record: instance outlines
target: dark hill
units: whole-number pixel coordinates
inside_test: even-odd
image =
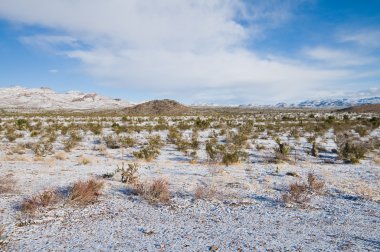
[[[380,113],[380,104],[367,104],[369,105],[364,105],[351,107],[339,110],[339,112],[347,112],[364,113]]]
[[[154,100],[126,108],[123,110],[126,114],[131,115],[182,115],[191,113],[191,109],[190,108],[179,103],[173,100],[165,99],[163,100]]]

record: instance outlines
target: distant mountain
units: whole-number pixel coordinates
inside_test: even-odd
[[[301,102],[297,104],[297,107],[301,107],[305,108],[309,107],[313,108],[328,107],[349,107],[362,105],[371,104],[380,104],[380,97],[373,97],[369,98],[363,98],[355,99],[351,98],[333,99],[312,100],[308,100]]]
[[[380,104],[380,97],[372,97],[368,98],[349,98],[331,99],[307,100],[297,103],[291,103],[291,104],[283,102],[278,103],[275,105],[259,105],[251,104],[239,105],[239,107],[246,108],[343,108],[363,105],[374,104]]]
[[[95,93],[84,93],[76,91],[70,91],[66,93],[58,93],[48,88],[43,87],[41,88],[27,88],[16,86],[17,87],[4,88],[0,88],[0,109],[29,110],[98,110],[119,109],[131,106],[129,102],[118,99],[114,99],[98,95]]]

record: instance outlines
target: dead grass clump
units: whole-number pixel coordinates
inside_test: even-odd
[[[324,193],[323,192],[323,190],[325,186],[325,182],[322,180],[317,178],[313,173],[309,173],[308,176],[308,184],[309,190],[318,194]]]
[[[0,179],[0,194],[10,193],[14,191],[16,183],[16,181],[8,176],[1,176]]]
[[[80,156],[77,161],[79,161],[77,162],[81,165],[87,165],[92,163],[91,159],[87,157],[83,156]]]
[[[85,205],[94,203],[97,199],[100,194],[100,192],[104,185],[104,183],[100,181],[93,179],[86,181],[79,181],[74,184],[70,191],[69,198],[70,201],[77,204],[81,205]]]
[[[194,198],[197,199],[214,199],[216,196],[216,190],[214,188],[207,186],[198,185],[195,190],[194,194]]]
[[[54,157],[58,160],[65,160],[67,159],[67,155],[66,152],[62,151],[58,152],[57,152]]]
[[[58,202],[59,198],[58,193],[54,190],[46,190],[41,193],[30,198],[27,198],[23,200],[20,206],[20,209],[22,212],[31,214],[37,212],[38,208],[43,207],[45,208],[54,204]]]
[[[24,199],[21,204],[20,206],[20,210],[25,213],[35,213],[37,211],[39,204],[37,197],[31,197],[33,198]]]
[[[57,202],[59,198],[57,192],[53,190],[47,190],[38,195],[38,199],[41,206],[44,207],[48,207],[48,206]]]
[[[283,194],[282,197],[283,202],[288,203],[294,203],[302,205],[308,203],[315,194],[322,194],[324,191],[325,184],[323,180],[317,178],[313,173],[309,173],[308,176],[307,183],[301,182],[296,182],[289,185],[289,189],[288,192]]]
[[[310,194],[309,196],[307,185],[300,183],[299,183],[296,182],[289,185],[289,192],[285,194],[282,195],[282,200],[286,203],[293,203],[304,204],[310,201]]]
[[[149,183],[144,184],[140,183],[136,185],[135,184],[134,192],[138,195],[142,196],[143,198],[147,200],[151,203],[166,203],[170,200],[170,196],[169,185],[166,179],[158,178],[160,179],[156,179]]]

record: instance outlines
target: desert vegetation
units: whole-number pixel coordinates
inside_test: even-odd
[[[4,114],[0,121],[1,156],[0,177],[0,213],[8,219],[2,223],[3,233],[10,234],[9,230],[28,230],[39,223],[50,222],[56,225],[73,225],[74,220],[66,216],[75,216],[78,220],[99,222],[101,217],[110,226],[115,225],[107,220],[138,218],[143,215],[145,219],[164,217],[170,227],[173,221],[170,216],[184,217],[183,212],[194,217],[189,222],[191,227],[199,225],[202,221],[210,225],[210,219],[217,226],[226,220],[244,226],[245,222],[227,217],[242,214],[249,217],[258,211],[263,217],[267,213],[273,214],[273,218],[281,222],[277,214],[294,217],[302,211],[304,218],[316,219],[318,214],[332,213],[336,207],[348,211],[353,201],[362,202],[372,210],[377,208],[380,198],[378,171],[380,162],[380,119],[378,114],[364,114],[341,112],[300,110],[294,111],[279,110],[275,111],[247,111],[243,109],[232,112],[215,110],[186,115],[148,115],[142,109],[143,115],[127,114]],[[140,233],[147,237],[155,237],[161,234],[157,229],[144,227]],[[204,211],[212,218],[206,219],[196,214]],[[364,219],[360,219],[360,225],[371,225]],[[63,219],[71,224],[57,224]],[[148,221],[140,221],[141,225],[147,225]],[[10,244],[18,242],[14,236]],[[266,216],[265,220],[270,221],[272,217]],[[291,217],[283,217],[289,222]]]

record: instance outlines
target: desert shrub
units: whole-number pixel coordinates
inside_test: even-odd
[[[78,159],[78,163],[82,165],[87,165],[92,163],[91,159],[87,157],[83,156],[80,156]]]
[[[148,137],[148,142],[146,146],[144,147],[139,151],[133,152],[133,155],[137,158],[141,159],[145,159],[146,161],[150,161],[156,158],[157,158],[160,153],[160,149],[163,145],[163,143],[159,135],[155,135]]]
[[[199,136],[198,131],[194,130],[193,130],[191,139],[191,143],[190,145],[193,150],[197,150],[199,147],[199,143],[198,138]]]
[[[284,203],[294,203],[302,205],[308,203],[314,195],[323,193],[325,185],[324,181],[322,179],[318,179],[313,173],[308,173],[307,183],[301,182],[290,183],[288,191],[282,195],[282,199]]]
[[[367,135],[368,133],[367,129],[365,127],[361,126],[357,126],[355,129],[356,132],[358,133],[360,137],[363,137]]]
[[[141,196],[145,199],[149,201],[151,203],[166,203],[170,200],[170,196],[169,185],[167,181],[167,180],[160,178],[144,184],[140,183],[135,185],[134,189],[134,193]]]
[[[209,160],[212,161],[216,161],[218,153],[218,151],[216,147],[215,148],[216,143],[211,140],[207,140],[205,144],[206,145],[205,147],[206,153],[208,157]]]
[[[238,163],[241,161],[245,160],[248,156],[249,155],[245,152],[238,150],[235,150],[231,151],[224,151],[222,154],[222,163],[227,166],[231,165],[232,164]]]
[[[18,144],[14,146],[11,146],[11,147],[7,153],[8,154],[12,155],[12,154],[16,153],[20,155],[27,153],[26,152],[26,147],[28,147],[32,144],[31,143],[27,143],[25,144]]]
[[[257,144],[256,147],[256,149],[260,151],[261,150],[267,149],[266,148],[263,144]]]
[[[302,183],[297,183],[297,182],[289,185],[289,192],[285,194],[282,195],[282,200],[286,203],[293,203],[304,204],[310,201],[310,195],[308,192],[308,190],[307,185],[306,185]]]
[[[279,147],[275,148],[275,157],[276,161],[281,162],[279,161],[284,161],[290,159],[288,158],[290,151],[290,146],[285,143],[281,143],[280,139],[278,138],[277,137],[276,142],[278,146]]]
[[[103,182],[93,179],[90,180],[86,181],[80,181],[76,182],[70,190],[69,194],[69,198],[70,202],[81,205],[85,205],[95,203],[98,197],[101,193],[101,189],[103,188],[104,184]]]
[[[21,118],[22,119],[17,119],[15,123],[17,129],[20,130],[25,130],[30,126],[29,122],[25,119]]]
[[[184,130],[189,130],[191,127],[191,125],[183,121],[180,121],[177,126],[179,128],[177,129]]]
[[[161,148],[164,144],[164,143],[161,139],[160,135],[152,135],[148,137],[148,145],[154,148],[158,148],[157,149]]]
[[[196,128],[200,130],[204,130],[210,127],[210,121],[208,120],[203,120],[198,117],[195,121],[194,124],[195,128]]]
[[[38,195],[38,199],[39,203],[42,207],[46,207],[56,202],[57,202],[58,198],[59,198],[57,192],[53,190],[47,190],[45,191],[44,191]]]
[[[37,156],[42,157],[40,156],[45,156],[53,153],[53,147],[52,143],[49,142],[48,139],[41,139],[40,141],[36,143],[32,146],[32,150],[35,154]]]
[[[373,130],[374,129],[379,128],[380,126],[380,118],[378,117],[372,117],[372,118],[368,120]]]
[[[138,180],[137,171],[138,173],[138,164],[135,163],[129,164],[127,169],[124,168],[124,163],[122,163],[121,167],[118,166],[117,172],[120,172],[121,174],[121,181],[122,183],[133,184],[137,182]]]
[[[59,160],[63,160],[67,159],[67,157],[66,152],[62,151],[57,152],[54,156],[55,158]]]
[[[352,163],[359,163],[359,160],[364,158],[365,155],[367,150],[365,146],[361,144],[357,143],[356,144],[347,142],[343,145],[345,146],[340,150],[339,154],[342,159],[346,161],[348,161]]]
[[[14,179],[9,176],[1,176],[0,179],[0,194],[9,193],[13,192],[15,188],[16,182]]]
[[[300,137],[300,133],[298,129],[296,128],[292,128],[290,132],[290,136],[294,138],[295,139],[299,139]]]
[[[104,136],[104,140],[106,144],[107,148],[113,149],[117,149],[121,147],[121,144],[118,137],[113,135],[109,135],[105,137]]]
[[[39,206],[39,203],[37,197],[31,197],[33,198],[28,198],[23,200],[20,206],[20,211],[24,212],[25,213],[35,213],[37,210]]]
[[[79,142],[82,141],[82,137],[80,136],[78,132],[74,131],[72,133],[71,131],[69,138],[67,139],[63,142],[64,146],[64,150],[67,152],[69,152],[78,145]]]
[[[38,136],[40,132],[35,130],[32,130],[30,134],[30,137],[34,137]]]
[[[318,157],[318,148],[316,143],[315,140],[312,144],[311,155],[315,157]]]
[[[362,159],[364,158],[367,151],[371,149],[371,141],[363,142],[350,136],[348,133],[341,133],[336,135],[336,142],[338,149],[338,156],[346,162],[357,163]]]
[[[31,213],[35,213],[38,209],[39,208],[43,207],[47,207],[58,202],[59,198],[59,197],[58,193],[54,190],[46,190],[30,198],[27,198],[22,201],[20,206],[20,210],[23,212],[33,214]]]
[[[182,138],[182,135],[178,129],[179,128],[174,127],[170,127],[168,132],[167,139],[168,142],[174,144],[180,139]]]
[[[9,140],[7,141],[11,142],[15,141],[18,138],[22,137],[22,134],[15,132],[17,131],[13,128],[8,127],[5,132],[5,137]]]
[[[182,139],[180,139],[175,143],[177,147],[177,150],[182,152],[186,154],[188,150],[191,146],[191,143],[186,141]]]
[[[93,123],[89,123],[88,122],[87,127],[94,135],[100,135],[102,133],[103,129],[102,125],[99,123],[95,124]]]
[[[145,147],[138,151],[133,152],[133,154],[136,158],[140,159],[144,159],[147,161],[151,161],[156,158],[157,158],[160,153],[159,149],[155,148],[152,146],[149,145]]]
[[[216,197],[216,190],[213,188],[209,186],[205,186],[199,185],[195,188],[194,194],[194,198],[197,199],[212,199]]]
[[[5,230],[5,226],[0,225],[0,250],[3,249],[4,249],[5,252],[5,250],[4,246],[6,245],[6,237],[4,236]]]
[[[323,180],[319,179],[312,173],[308,173],[308,179],[307,177],[308,187],[309,191],[319,194],[321,194],[322,193],[325,186],[325,184]]]
[[[248,134],[247,134],[244,132],[240,132],[237,134],[232,134],[231,141],[231,143],[235,145],[240,147],[241,146],[245,145],[248,139]]]
[[[122,147],[132,147],[137,143],[136,139],[135,139],[131,137],[121,137],[120,139],[120,143]]]

